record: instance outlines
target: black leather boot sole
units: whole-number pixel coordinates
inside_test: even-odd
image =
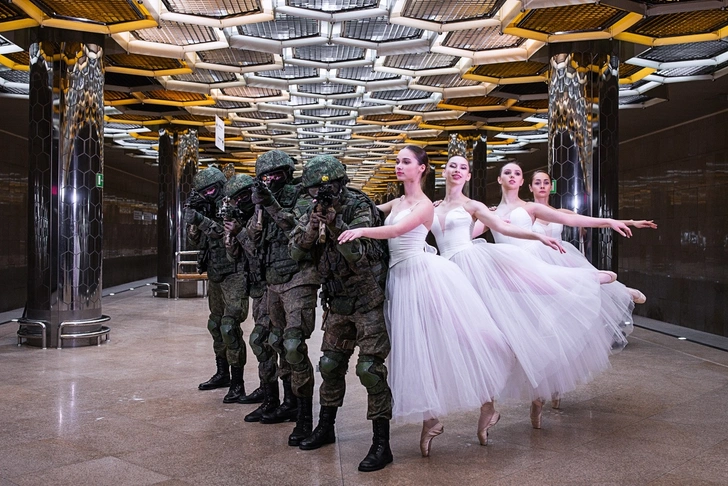
[[[264,399],[264,392],[261,386],[248,395],[241,396],[238,400],[238,403],[244,404],[248,404],[263,403]]]
[[[279,407],[270,414],[264,414],[261,418],[260,422],[264,424],[274,424],[293,421],[297,421],[298,412],[298,408],[289,408],[284,404]],[[282,407],[286,407],[285,409]]]
[[[370,450],[369,453],[358,466],[358,470],[362,472],[371,472],[383,469],[387,465],[393,462],[393,456],[388,446],[386,448],[373,445]]]
[[[314,450],[328,444],[332,444],[336,442],[335,430],[333,426],[329,427],[322,427],[319,425],[314,429],[313,433],[300,442],[299,447],[302,450]]]
[[[207,390],[211,390],[220,388],[229,387],[230,385],[230,377],[222,377],[217,379],[213,376],[211,379],[198,385],[198,389],[203,391]]]
[[[223,403],[229,404],[230,403],[241,403],[240,398],[245,395],[244,389],[242,386],[239,388],[231,388],[227,394],[223,397]]]

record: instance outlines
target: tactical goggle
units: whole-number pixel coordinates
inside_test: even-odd
[[[307,188],[308,193],[311,197],[315,198],[320,194],[318,193],[325,194],[332,196],[338,196],[341,189],[341,184],[337,181],[335,182],[325,183]]]

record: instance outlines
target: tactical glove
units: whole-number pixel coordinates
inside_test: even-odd
[[[204,216],[197,211],[191,208],[186,208],[184,214],[184,221],[188,224],[197,226],[204,221]]]

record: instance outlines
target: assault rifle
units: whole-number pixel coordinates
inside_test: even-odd
[[[328,209],[334,205],[334,199],[338,196],[329,188],[325,188],[321,187],[318,192],[315,199],[316,205],[315,210],[320,211],[324,216],[328,211]],[[319,224],[319,232],[318,243],[324,243],[326,238],[326,228],[324,224]]]
[[[206,215],[209,215],[211,207],[210,203],[203,195],[196,191],[197,190],[192,189],[184,205],[185,208],[193,209],[202,213]]]
[[[233,203],[231,198],[226,196],[222,199],[222,203],[218,211],[218,217],[226,221],[239,220],[243,219],[243,212]]]
[[[253,190],[257,192],[259,190],[267,187],[266,181],[259,178],[255,178],[253,186]],[[256,205],[257,221],[257,225],[262,225],[263,219],[263,209],[260,205]]]

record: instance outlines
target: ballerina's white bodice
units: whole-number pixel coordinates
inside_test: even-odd
[[[516,207],[505,219],[509,220],[510,224],[533,232],[533,225],[530,214],[522,207]],[[491,229],[491,232],[496,243],[507,243],[519,246],[528,246],[532,244],[531,240],[520,239],[504,235]]]
[[[449,259],[455,254],[467,249],[473,245],[471,239],[474,221],[471,215],[461,206],[450,210],[444,215],[438,215],[436,212],[431,231],[436,239],[439,251],[442,256]]]
[[[559,223],[547,223],[545,224],[537,220],[533,225],[532,230],[537,233],[545,234],[547,236],[555,238],[561,240],[561,237],[563,229],[563,225]]]
[[[390,254],[389,267],[393,267],[397,263],[422,253],[425,251],[425,239],[428,232],[427,228],[422,223],[420,225],[406,233],[394,238],[390,238],[388,241],[389,250]],[[385,225],[390,225],[394,224],[400,219],[411,212],[411,207],[399,212],[393,216],[391,213],[385,220]]]

